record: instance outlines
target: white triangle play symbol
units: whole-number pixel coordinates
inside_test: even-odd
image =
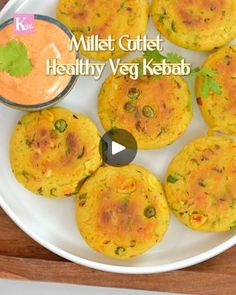
[[[116,155],[116,154],[121,152],[125,150],[126,148],[126,147],[114,141],[112,141],[112,155]]]

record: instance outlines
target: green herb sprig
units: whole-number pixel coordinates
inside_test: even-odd
[[[178,54],[176,53],[167,53],[167,55],[166,56],[161,54],[160,53],[158,50],[153,50],[155,51],[147,51],[143,52],[143,57],[149,60],[154,59],[152,60],[158,63],[164,61],[162,60],[166,60],[167,63],[180,63],[184,58]]]
[[[196,67],[198,68],[193,69],[189,77],[191,78],[196,77],[201,77],[203,80],[203,82],[201,90],[201,97],[204,98],[205,98],[212,92],[219,95],[222,93],[221,86],[221,84],[217,81],[214,79],[218,74],[219,73],[215,70],[204,67],[200,68]]]
[[[0,71],[6,72],[12,76],[17,77],[25,76],[29,74],[33,68],[32,64],[27,55],[27,50],[24,44],[21,42],[15,40],[11,40],[3,46],[0,46]]]
[[[201,90],[201,96],[202,98],[206,98],[211,92],[217,94],[222,94],[221,85],[217,80],[213,79],[217,76],[218,72],[215,70],[204,67],[199,68],[199,67],[196,68],[192,69],[191,73],[188,77],[191,82],[194,77],[201,77],[203,80],[203,84]],[[164,59],[168,63],[179,63],[185,58],[177,53],[168,53],[165,55],[161,54],[158,50],[153,50],[155,51],[147,51],[143,52],[143,57],[147,59],[148,61],[153,60],[154,62],[161,63]],[[141,65],[139,73],[141,77],[142,75],[143,77],[143,70]],[[156,78],[155,76],[154,79]]]

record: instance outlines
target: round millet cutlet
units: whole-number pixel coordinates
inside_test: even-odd
[[[108,131],[114,128],[125,129],[135,137],[139,149],[154,149],[163,147],[173,143],[184,134],[192,119],[192,102],[188,87],[184,79],[178,76],[161,76],[155,79],[151,76],[147,76],[141,77],[136,80],[117,74],[108,77],[102,86],[99,96],[99,116],[104,129]]]
[[[79,230],[81,234],[90,247],[102,254],[117,259],[128,259],[142,254],[161,241],[167,229],[169,222],[169,211],[162,187],[158,179],[152,174],[144,168],[134,165],[129,165],[117,168],[110,166],[105,166],[98,169],[82,186],[77,199],[76,216]]]
[[[213,0],[209,1],[203,0],[154,0],[152,4],[152,17],[155,25],[159,32],[169,40],[179,46],[193,50],[204,51],[208,51],[223,46],[236,37],[236,0]]]
[[[22,117],[16,127],[11,138],[10,147],[10,159],[13,172],[17,180],[33,193],[51,198],[76,195],[82,182],[95,171],[98,169],[102,162],[99,152],[99,145],[100,137],[97,129],[93,122],[87,117],[81,114],[76,114],[64,108],[56,107],[51,109],[28,113]]]
[[[232,47],[223,48],[210,55],[204,64],[203,67],[207,68],[211,70],[216,71],[216,75],[213,79],[220,85],[220,92],[216,93],[210,92],[207,97],[201,97],[201,92],[204,82],[202,77],[198,77],[196,81],[196,91],[197,101],[203,116],[212,131],[216,131],[231,135],[236,135],[236,46],[230,46]]]
[[[236,143],[232,140],[226,137],[206,136],[195,140],[184,148],[172,161],[168,169],[166,178],[165,187],[166,196],[170,206],[178,219],[187,226],[195,230],[214,232],[222,232],[227,231],[236,226]]]
[[[129,53],[125,51],[119,46],[119,39],[125,35],[129,35],[129,39],[134,39],[138,36],[141,36],[145,34],[147,26],[149,13],[149,5],[147,0],[139,0],[135,1],[131,0],[118,0],[114,1],[106,0],[59,0],[57,10],[57,18],[69,28],[74,34],[78,41],[82,35],[86,38],[97,35],[101,39],[106,39],[110,36],[116,41],[111,45],[114,45],[114,51],[110,50],[103,51],[99,50],[95,52],[93,51],[86,51],[82,49],[81,53],[86,56],[94,59],[103,60],[107,60],[110,58],[119,58]],[[125,46],[127,45],[127,41],[123,41]]]

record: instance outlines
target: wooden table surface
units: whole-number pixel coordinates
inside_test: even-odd
[[[208,261],[186,269],[163,274],[143,275],[124,275],[107,273],[91,269],[69,262],[45,249],[30,238],[12,222],[2,209],[0,209],[0,277],[2,278],[60,282],[99,286],[129,288],[147,290],[175,292],[193,294],[214,294],[229,295],[236,294],[236,246],[222,254]],[[7,1],[8,0],[0,0],[0,10]]]

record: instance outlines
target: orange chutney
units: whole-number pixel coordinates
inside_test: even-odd
[[[72,77],[66,75],[62,76],[46,76],[46,60],[49,58],[57,58],[60,64],[75,64],[76,55],[75,52],[69,52],[70,38],[61,28],[54,24],[46,21],[34,19],[34,34],[15,35],[13,24],[8,25],[0,31],[0,46],[5,45],[8,41],[13,40],[23,42],[26,47],[28,56],[33,66],[33,68],[27,76],[19,77],[14,77],[5,72],[0,72],[0,96],[8,100],[18,104],[29,105],[34,105],[44,103],[51,100],[63,91]]]

